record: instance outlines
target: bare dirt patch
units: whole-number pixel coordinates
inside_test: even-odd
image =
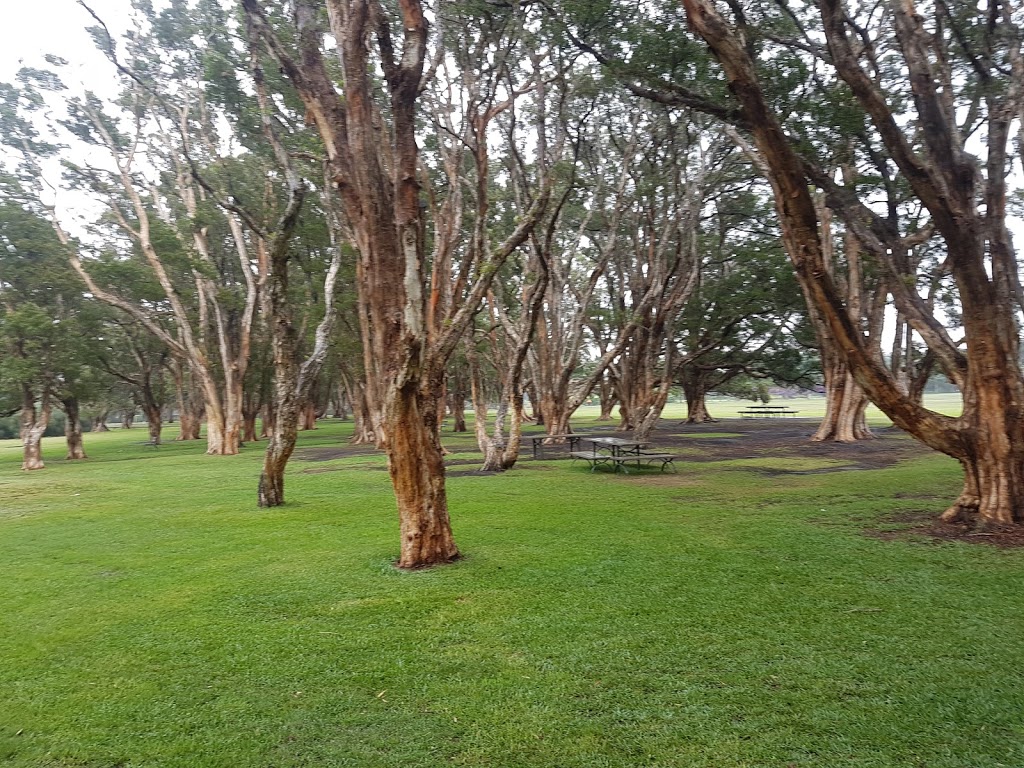
[[[882,522],[897,526],[890,528],[869,528],[864,531],[866,536],[886,541],[930,540],[934,542],[957,541],[974,544],[982,544],[1002,548],[1017,548],[1024,547],[1024,530],[1009,528],[977,531],[964,524],[956,523],[945,523],[937,520],[933,511],[913,510],[898,513],[885,518]]]
[[[651,437],[651,448],[674,453],[689,462],[717,462],[770,457],[781,459],[783,464],[786,458],[825,459],[836,462],[836,466],[821,469],[767,468],[762,471],[788,474],[884,468],[908,458],[927,454],[931,451],[894,428],[876,430],[877,439],[848,444],[809,442],[818,422],[810,419],[732,419],[697,425],[684,425],[674,420],[663,420]],[[295,450],[294,459],[310,462],[322,462],[380,454],[373,446],[340,444]],[[623,436],[610,426],[577,430],[582,435]],[[529,468],[532,463],[530,445],[527,441],[515,470]],[[561,458],[559,445],[545,448],[545,460]],[[478,462],[470,458],[446,461],[447,466],[472,465]]]
[[[915,441],[900,430],[893,428],[875,429],[875,439],[850,443],[817,443],[809,441],[819,423],[816,419],[743,419],[722,421],[699,425],[679,425],[674,422],[663,422],[662,428],[654,434],[652,444],[660,448],[686,450],[686,461],[703,462],[733,461],[747,459],[778,458],[783,466],[786,458],[827,460],[835,462],[834,466],[804,470],[781,467],[765,468],[761,471],[779,474],[804,474],[885,468],[910,458],[926,455],[932,450]],[[721,437],[721,433],[727,431],[735,436]]]

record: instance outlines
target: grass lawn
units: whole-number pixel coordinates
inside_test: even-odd
[[[421,572],[396,572],[397,526],[384,460],[372,453],[327,461],[292,460],[285,507],[269,511],[254,506],[262,446],[253,444],[237,457],[206,457],[200,443],[145,447],[143,430],[87,436],[88,462],[65,463],[60,438],[45,441],[46,470],[21,474],[16,442],[0,443],[0,765],[22,768],[391,766],[774,768],[1019,768],[1024,765],[1024,610],[1024,551],[923,540],[886,541],[863,535],[893,513],[940,509],[959,491],[960,473],[953,461],[935,454],[887,469],[794,474],[768,478],[754,464],[681,462],[676,476],[595,474],[565,461],[525,461],[503,476],[451,476],[449,491],[455,536],[466,557],[452,566]],[[351,427],[331,422],[301,437],[300,449],[338,445]],[[448,439],[456,459],[475,456],[470,437]]]

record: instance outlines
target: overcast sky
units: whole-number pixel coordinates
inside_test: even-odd
[[[0,0],[4,4],[0,16],[3,26],[3,43],[0,47],[0,81],[11,81],[21,66],[44,66],[43,54],[53,53],[69,61],[71,70],[64,75],[71,84],[96,79],[97,75],[109,77],[109,69],[101,57],[97,54],[85,29],[95,23],[86,11],[74,0]],[[89,5],[100,15],[115,34],[124,28],[130,9],[130,0],[89,0]]]

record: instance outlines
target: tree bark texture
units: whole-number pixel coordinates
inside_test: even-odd
[[[78,460],[87,458],[83,443],[83,432],[80,417],[80,409],[77,397],[70,396],[62,399],[63,408],[65,416],[65,433],[67,448],[66,460]]]

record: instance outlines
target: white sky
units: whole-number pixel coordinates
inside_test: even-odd
[[[2,0],[3,8],[0,14],[3,32],[3,42],[0,46],[0,81],[10,82],[21,66],[45,67],[43,55],[51,52],[67,60],[70,66],[65,75],[71,85],[88,80],[94,84],[111,75],[109,67],[94,49],[92,42],[85,29],[95,24],[93,20],[75,0]],[[115,35],[125,28],[131,8],[129,0],[89,0],[89,4],[104,20]]]

